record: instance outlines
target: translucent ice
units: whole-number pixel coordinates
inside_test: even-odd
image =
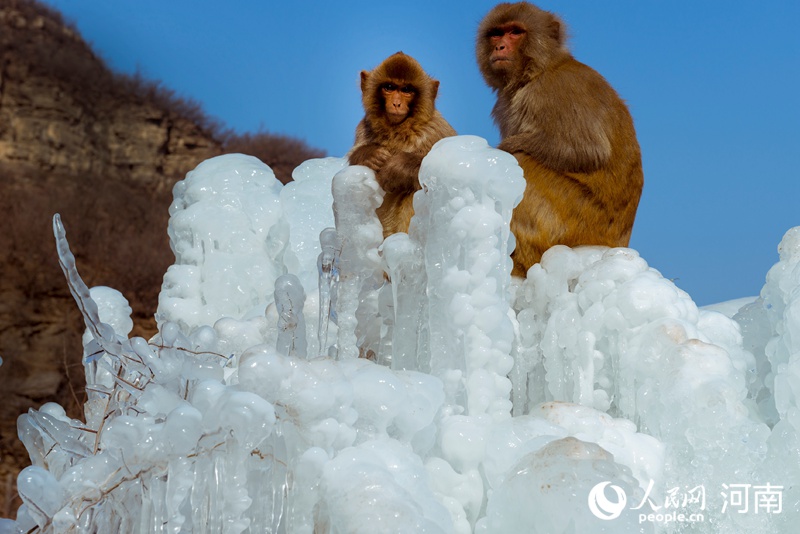
[[[290,356],[306,358],[306,328],[303,310],[305,299],[305,294],[298,278],[291,274],[281,275],[276,281],[274,296],[279,319],[278,324],[278,335],[277,348],[280,353]]]
[[[132,311],[126,298],[117,290],[103,286],[98,286],[90,289],[90,296],[97,306],[99,319],[113,329],[116,335],[127,338],[133,327],[131,316]],[[109,370],[114,368],[110,361],[106,361],[99,365],[97,361],[105,353],[100,348],[91,331],[87,328],[83,335],[85,369],[87,386],[96,384],[109,387],[113,384],[113,378]]]
[[[374,210],[382,203],[383,193],[376,181],[373,170],[362,166],[351,166],[341,171],[334,177],[333,188],[335,221],[338,235],[341,240],[340,271],[336,308],[338,331],[338,358],[359,357],[359,346],[365,355],[373,348],[365,340],[369,333],[366,323],[371,313],[367,311],[377,298],[377,291],[383,282],[380,260],[377,249],[383,239],[383,230]]]
[[[448,512],[434,497],[427,480],[428,476],[419,457],[395,442],[387,441],[368,441],[357,447],[345,449],[325,466],[321,483],[323,508],[321,523],[326,523],[331,532],[371,534],[377,532],[427,533],[429,534],[450,532],[450,518]]]
[[[545,534],[560,532],[572,532],[579,533],[653,532],[653,524],[640,526],[635,512],[627,508],[612,521],[593,515],[585,497],[598,484],[611,482],[615,488],[621,488],[625,495],[633,495],[636,488],[636,482],[625,469],[614,462],[614,457],[599,446],[570,437],[552,441],[537,451],[523,456],[511,469],[509,475],[492,493],[488,502],[486,515],[474,530],[481,533],[503,533],[518,532]]]
[[[320,245],[321,251],[317,260],[318,274],[319,309],[318,326],[318,340],[319,354],[328,354],[328,335],[331,326],[331,322],[336,320],[336,311],[339,279],[339,265],[342,243],[335,228],[325,228],[320,234]]]
[[[319,253],[319,236],[323,229],[334,226],[334,220],[332,208],[333,197],[331,188],[333,177],[348,164],[346,158],[324,158],[310,160],[302,164],[292,173],[293,181],[285,185],[280,194],[281,203],[289,230],[289,256],[284,261],[289,272],[297,275],[304,287],[309,291],[316,286],[317,280],[316,260]]]
[[[132,311],[126,298],[118,291],[112,288],[104,286],[97,286],[90,289],[90,295],[97,306],[100,320],[109,325],[113,328],[116,334],[126,337],[129,335],[133,327],[133,322],[131,318]],[[88,343],[92,338],[91,332],[87,331],[83,337],[84,344]]]

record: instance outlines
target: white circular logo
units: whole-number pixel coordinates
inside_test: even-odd
[[[620,516],[627,503],[627,497],[623,489],[615,485],[611,485],[611,489],[616,493],[617,498],[616,502],[610,501],[605,494],[605,488],[611,484],[607,481],[595,485],[590,492],[588,498],[588,504],[593,515],[602,520],[613,520]]]

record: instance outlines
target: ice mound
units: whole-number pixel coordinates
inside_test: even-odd
[[[157,314],[159,333],[152,339],[131,338],[128,303],[111,289],[88,289],[80,278],[58,215],[53,222],[60,262],[87,325],[84,352],[88,396],[84,421],[70,420],[59,405],[49,404],[19,417],[18,428],[33,463],[20,474],[18,485],[23,502],[14,521],[0,521],[0,532],[157,532],[233,533],[474,532],[793,532],[799,509],[800,363],[800,229],[789,230],[759,298],[748,301],[732,318],[697,305],[630,248],[553,247],[523,280],[511,280],[509,219],[524,190],[524,179],[513,157],[472,136],[441,140],[423,162],[411,229],[384,240],[374,210],[383,197],[371,170],[334,158],[309,161],[295,171],[296,182],[281,187],[267,167],[253,158],[231,154],[206,161],[175,186],[169,233],[176,261],[165,275]]]

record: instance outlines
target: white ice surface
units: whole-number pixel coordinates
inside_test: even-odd
[[[44,531],[239,532],[682,532],[795,532],[800,504],[800,227],[788,231],[759,298],[699,309],[691,299],[630,248],[554,247],[518,284],[510,284],[509,219],[525,185],[515,159],[472,136],[441,140],[423,162],[411,230],[381,242],[372,211],[382,195],[369,170],[346,167],[342,159],[311,160],[296,170],[294,184],[281,186],[267,167],[253,158],[231,154],[206,161],[175,186],[169,233],[177,261],[166,273],[156,316],[161,330],[153,339],[128,338],[130,323],[119,295],[86,288],[79,276],[59,221],[54,224],[65,274],[87,320],[86,361],[89,392],[84,421],[71,420],[53,403],[19,417],[19,432],[34,464],[19,475],[22,504],[15,522],[0,522],[0,533],[41,527]],[[736,484],[779,487],[783,510],[736,510],[723,494]],[[336,224],[339,235],[325,261],[333,272],[320,315],[317,263],[320,231]],[[670,511],[703,512],[692,524],[664,517]],[[704,504],[686,499],[704,488]],[[283,275],[296,275],[287,286],[275,282]],[[620,517],[604,520],[596,515],[616,511]]]

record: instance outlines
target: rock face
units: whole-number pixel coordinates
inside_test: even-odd
[[[60,213],[81,274],[89,285],[109,285],[123,292],[134,311],[134,334],[148,337],[156,331],[153,316],[163,274],[173,260],[166,233],[172,186],[201,161],[228,151],[243,151],[262,158],[285,183],[294,167],[306,159],[325,155],[294,139],[264,134],[233,136],[204,114],[198,104],[175,97],[173,92],[156,83],[111,72],[74,29],[56,11],[33,0],[0,0],[0,237],[0,392],[0,517],[11,517],[19,505],[14,486],[19,469],[31,463],[16,434],[16,417],[28,409],[53,400],[64,406],[72,417],[81,418],[84,397],[81,336],[84,326],[58,265],[51,225],[53,213]]]
[[[197,124],[201,114],[196,106],[176,99],[186,109],[171,109],[168,91],[136,78],[125,77],[112,74],[74,30],[63,23],[60,16],[32,2],[15,2],[4,0],[0,4],[0,48],[0,161],[23,163],[44,170],[57,170],[72,174],[83,173],[129,180],[149,186],[162,186],[168,181],[180,179],[200,161],[221,153],[221,143],[215,140],[209,124]]]

